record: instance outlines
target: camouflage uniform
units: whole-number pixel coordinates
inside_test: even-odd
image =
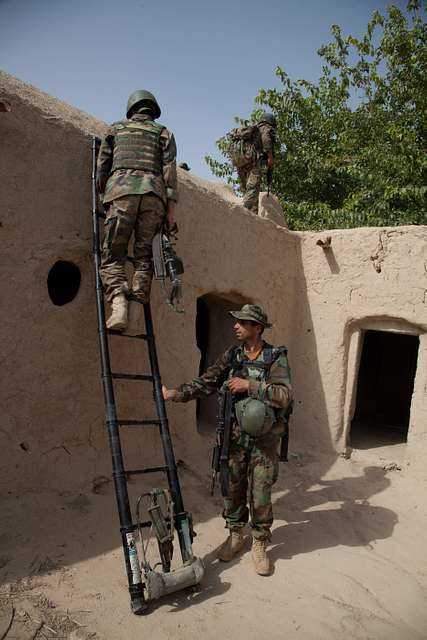
[[[253,144],[254,148],[254,152],[249,154],[248,163],[242,166],[236,168],[239,178],[241,189],[243,193],[243,203],[246,208],[257,214],[258,212],[258,204],[262,172],[262,166],[264,163],[264,159],[268,154],[273,152],[274,136],[274,128],[268,123],[262,122],[255,127]]]
[[[150,292],[153,269],[152,264],[152,239],[165,219],[167,200],[177,201],[176,146],[173,134],[160,124],[154,122],[151,116],[145,113],[135,113],[130,119],[114,123],[110,128],[101,145],[97,166],[97,183],[99,192],[103,195],[103,203],[108,206],[100,272],[108,300],[122,293],[129,294],[129,287],[125,272],[125,266],[129,241],[133,232],[135,237],[134,248],[134,273],[132,285],[132,294],[143,301],[147,300]],[[137,160],[132,164],[132,155],[136,156],[140,151],[132,140],[132,129],[138,133],[141,129],[148,132],[149,147],[145,150],[146,166]],[[120,145],[121,135],[128,136],[126,141],[128,145],[126,162],[121,162],[120,155],[122,151]],[[125,164],[125,168],[121,168],[120,164]]]
[[[217,359],[215,363],[202,375],[191,382],[180,386],[174,402],[184,402],[209,395],[219,390],[228,378],[236,376],[250,380],[249,396],[265,403],[276,410],[276,421],[268,433],[256,438],[242,432],[237,422],[233,422],[229,461],[229,472],[230,476],[229,497],[225,498],[223,515],[230,530],[240,530],[248,523],[250,514],[253,537],[261,540],[270,539],[273,516],[271,500],[271,489],[277,479],[278,471],[278,443],[285,430],[284,415],[290,408],[293,399],[289,367],[285,348],[272,364],[266,379],[263,381],[264,371],[255,363],[264,363],[267,351],[272,346],[263,341],[263,349],[253,362],[246,359],[243,346],[231,347]]]

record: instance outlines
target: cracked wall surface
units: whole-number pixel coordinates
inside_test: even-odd
[[[11,107],[0,114],[2,149],[0,158],[3,297],[1,347],[3,363],[2,400],[0,491],[17,491],[32,487],[85,486],[111,474],[100,375],[93,274],[90,183],[92,134],[102,135],[107,125],[1,72],[0,77],[0,100]],[[413,469],[422,469],[427,446],[427,349],[425,339],[427,328],[426,290],[427,284],[426,227],[370,228],[312,233],[293,232],[248,212],[228,187],[179,170],[180,201],[177,214],[180,227],[179,252],[185,261],[184,316],[175,315],[162,301],[160,286],[155,286],[152,304],[162,378],[169,387],[189,380],[198,373],[200,357],[195,338],[196,300],[211,293],[229,300],[251,299],[264,305],[275,325],[267,339],[288,346],[297,401],[292,422],[292,450],[339,452],[345,450],[357,358],[350,356],[352,336],[360,334],[367,322],[380,321],[382,327],[408,327],[420,336],[419,360],[406,456]],[[207,472],[212,435],[197,434],[194,404],[168,406],[177,457]],[[80,268],[82,279],[77,297],[65,306],[53,306],[47,291],[47,274],[57,260],[71,261]],[[160,442],[153,432],[124,434],[124,451],[129,468],[161,461]],[[117,388],[120,418],[140,418],[153,416],[151,389],[137,382]],[[117,370],[143,372],[149,367],[144,351],[112,342],[112,358]],[[316,244],[331,236],[330,247]]]

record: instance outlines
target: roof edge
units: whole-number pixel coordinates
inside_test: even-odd
[[[12,111],[14,101],[18,100],[23,102],[40,112],[45,119],[56,120],[60,123],[73,127],[86,135],[103,135],[108,125],[104,122],[77,108],[35,87],[34,86],[11,75],[0,69],[0,100],[9,104]]]

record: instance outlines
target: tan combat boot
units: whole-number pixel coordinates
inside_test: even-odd
[[[128,303],[126,297],[124,293],[115,296],[112,301],[111,305],[112,313],[110,317],[106,323],[107,328],[117,331],[121,331],[126,327],[128,319]]]
[[[266,547],[267,541],[253,538],[252,547],[252,558],[256,573],[259,575],[266,576],[270,574],[270,565],[269,560],[266,553]]]
[[[224,562],[228,562],[232,560],[239,552],[243,548],[244,544],[244,539],[243,534],[241,530],[232,530],[226,540],[221,546],[218,552],[218,559]]]

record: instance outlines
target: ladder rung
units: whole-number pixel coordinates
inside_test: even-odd
[[[118,424],[121,426],[147,426],[151,425],[154,426],[159,426],[160,424],[160,420],[156,419],[152,419],[154,420],[118,420]]]
[[[149,468],[132,470],[125,470],[125,475],[127,476],[145,474],[161,472],[166,472],[168,468],[167,466],[156,466],[158,467],[153,467]]]
[[[137,380],[140,380],[153,381],[153,376],[144,374],[137,374],[117,373],[113,373],[112,371],[112,378],[115,379]]]
[[[107,329],[107,334],[126,338],[135,339],[147,340],[147,336],[148,335],[144,334],[131,335],[123,333],[122,332],[109,329],[108,331]]]
[[[128,525],[125,527],[120,526],[120,529],[121,533],[129,533],[137,530],[137,525],[133,524],[132,525]]]
[[[124,527],[120,527],[120,531],[123,533],[124,532],[128,533],[132,531],[136,531],[138,530],[138,526],[137,524],[133,524],[130,526]],[[147,528],[151,526],[153,522],[149,521],[145,521],[140,523],[141,528]]]

